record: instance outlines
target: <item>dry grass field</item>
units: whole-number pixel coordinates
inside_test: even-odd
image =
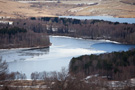
[[[6,81],[0,82],[0,85],[4,85],[2,86],[0,86],[0,90],[46,90],[47,87],[46,86],[45,82],[41,80],[32,81],[30,80],[14,80],[12,81]]]
[[[13,1],[4,0],[0,0],[0,16],[16,17],[22,17],[37,16],[53,16],[51,15],[50,15],[49,11],[45,9],[42,10],[38,8],[31,7],[31,4],[21,3]]]
[[[102,16],[104,15],[108,15],[116,17],[123,17],[134,18],[135,16],[135,9],[134,0],[90,0],[68,1],[63,1],[61,0],[60,3],[57,3],[57,1],[42,1],[44,0],[31,1],[29,0],[29,2],[27,1],[23,1],[21,0],[21,2],[19,1],[0,0],[0,16],[20,17],[28,17],[35,16],[33,17],[48,16],[58,16],[63,15],[61,16],[70,15],[74,15],[79,16],[77,15],[90,16],[94,16],[98,15]]]

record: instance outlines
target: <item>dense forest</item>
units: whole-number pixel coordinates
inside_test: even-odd
[[[134,41],[135,35],[135,24],[122,23],[116,22],[112,22],[100,20],[82,20],[74,19],[68,18],[70,19],[65,18],[51,17],[30,17],[32,18],[24,19],[12,19],[13,23],[14,22],[12,26],[27,29],[25,30],[29,30],[35,33],[44,33],[54,35],[65,35],[73,37],[80,37],[86,39],[106,39],[115,41],[126,44],[135,44],[135,39]]]
[[[112,22],[100,20],[84,20],[72,19],[53,17],[30,17],[32,18],[22,19],[11,19],[9,20],[13,21],[13,25],[6,24],[1,24],[0,27],[0,42],[2,43],[0,46],[0,48],[5,48],[24,47],[28,47],[43,46],[47,46],[50,44],[48,35],[46,34],[57,35],[64,35],[74,37],[80,37],[86,39],[106,39],[115,41],[126,44],[135,44],[135,39],[134,41],[135,35],[135,24],[122,23],[116,22]]]
[[[131,49],[133,50],[125,51],[108,53],[97,55],[86,55],[74,58],[73,57],[71,61],[70,62],[70,67],[69,65],[70,71],[71,74],[76,74],[80,73],[85,76],[97,74],[100,76],[105,76],[109,79],[118,80],[125,80],[135,77],[135,49]]]
[[[122,23],[116,22],[112,22],[100,20],[84,20],[70,19],[54,17],[43,17],[39,18],[31,17],[30,19],[34,21],[39,20],[45,23],[46,25],[46,29],[49,34],[58,35],[66,35],[74,37],[79,37],[89,39],[107,39],[112,40],[126,44],[135,44],[135,39],[134,41],[135,35],[135,24]]]
[[[29,20],[27,21],[28,20],[24,20],[25,22],[21,23],[21,21],[19,25],[19,19],[18,21],[17,19],[18,22],[15,23],[14,21],[14,25],[2,24],[0,26],[0,49],[15,48],[31,47],[48,47],[50,44],[49,36],[47,35],[46,31],[45,31],[42,29],[40,28],[43,28],[37,25],[41,25],[36,23],[37,22],[33,22]],[[28,23],[25,23],[26,21]]]

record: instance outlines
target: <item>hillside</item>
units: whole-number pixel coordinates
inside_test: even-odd
[[[29,17],[33,16],[37,17],[44,16],[60,16],[77,15],[75,16],[81,15],[85,16],[108,15],[116,17],[129,17],[127,18],[135,17],[135,12],[134,7],[135,9],[134,0],[84,0],[60,0],[60,3],[57,3],[57,1],[43,0],[34,0],[36,1],[28,0],[30,1],[22,0],[14,0],[16,1],[10,0],[0,0],[0,16],[20,17]]]
[[[0,0],[0,17],[5,17],[3,16],[10,17],[18,17],[33,16],[53,16],[49,14],[47,10],[44,10],[44,13],[43,11],[41,15],[40,11],[42,11],[37,9],[38,8],[31,8],[30,5],[32,4],[21,3],[12,1],[4,0]]]
[[[70,19],[63,18],[51,17],[41,17],[36,19],[39,20],[46,22],[44,23],[47,23],[46,27],[48,34],[55,35],[67,35],[73,37],[77,37],[87,39],[104,39],[108,40],[115,41],[125,44],[135,44],[135,39],[134,41],[135,35],[135,24],[122,23],[116,22],[109,22],[101,20],[86,20]],[[33,21],[37,21],[35,20],[33,19]]]
[[[133,5],[121,2],[122,1],[124,0],[101,0],[96,2],[99,4],[95,5],[89,6],[81,8],[79,7],[74,9],[77,10],[77,9],[80,10],[79,9],[81,10],[75,13],[73,14],[78,15],[90,15],[94,16],[99,15],[107,15],[117,17],[127,17],[132,18],[130,17],[135,17],[135,9],[134,11],[135,5]],[[127,2],[129,1],[127,0],[126,0]]]
[[[38,21],[26,20],[21,19],[14,21],[14,24],[12,25],[4,24],[0,24],[0,49],[4,49],[17,48],[25,48],[29,47],[34,48],[40,48],[49,47],[50,45],[50,41],[45,29],[44,28],[41,22]]]
[[[79,57],[73,58],[72,59],[70,62],[70,73],[75,74],[79,74],[79,73],[85,76],[97,74],[100,76],[105,76],[109,79],[118,80],[125,80],[130,79],[134,77],[135,77],[135,59],[134,61],[135,57],[134,58],[135,54],[135,50],[133,49],[134,50],[130,50],[126,52],[122,51],[123,52],[116,52],[108,53],[97,55],[84,55]]]

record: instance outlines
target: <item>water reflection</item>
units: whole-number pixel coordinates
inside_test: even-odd
[[[26,49],[21,51],[20,53],[22,53],[20,56],[38,56],[46,54],[50,54],[49,53],[50,48],[35,48],[33,49]],[[22,52],[22,51],[23,51],[24,52]]]
[[[19,49],[10,49],[0,50],[0,55],[4,61],[5,59],[6,61],[11,63],[12,62],[16,62],[21,60],[22,61],[32,58],[41,56],[49,54],[50,48],[40,48],[32,49],[28,48],[26,49],[23,48]]]

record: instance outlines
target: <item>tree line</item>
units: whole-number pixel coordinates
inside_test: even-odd
[[[100,20],[82,20],[74,19],[68,18],[70,19],[65,18],[51,17],[41,17],[35,18],[37,17],[30,17],[32,18],[22,19],[10,19],[14,22],[12,26],[10,25],[0,25],[1,42],[2,40],[3,45],[0,46],[2,48],[9,48],[15,46],[13,47],[23,47],[19,45],[24,45],[25,48],[27,46],[40,46],[39,42],[40,43],[46,43],[44,46],[47,45],[49,45],[49,40],[47,36],[49,36],[46,34],[57,35],[65,35],[73,37],[80,37],[86,39],[107,39],[115,41],[126,44],[135,44],[135,39],[134,41],[135,35],[135,24],[122,23],[116,22],[112,22]],[[18,42],[21,44],[14,46],[14,44]],[[22,29],[25,31],[18,31]],[[27,41],[26,43],[27,45],[24,44],[25,43],[23,42]],[[14,29],[13,31],[9,29]],[[15,38],[18,40],[16,41]],[[19,28],[19,29],[17,28],[18,26]],[[44,38],[41,37],[44,36]],[[40,45],[43,46],[42,44]],[[4,37],[5,35],[5,39]],[[26,40],[24,40],[25,38]],[[22,40],[24,41],[21,41]],[[8,43],[5,43],[6,42]],[[7,46],[8,45],[10,46]]]
[[[36,46],[43,47],[47,47],[51,44],[50,43],[49,37],[44,29],[41,25],[40,23],[33,22],[29,20],[28,21],[26,20],[22,20],[22,22],[19,18],[18,20],[14,20],[14,24],[12,25],[7,25],[1,24],[0,27],[0,49],[14,48],[27,47],[38,47]]]
[[[37,21],[35,20],[39,20],[46,24],[46,32],[47,30],[48,34],[59,35],[66,35],[74,37],[78,37],[92,39],[107,39],[116,41],[127,44],[135,44],[135,39],[134,41],[135,35],[135,24],[131,24],[125,23],[114,22],[99,20],[82,20],[67,18],[50,17],[43,17],[39,18],[31,17],[30,20]]]
[[[8,70],[8,66],[6,62],[1,60],[3,59],[1,57],[0,60],[0,90],[103,90],[101,89],[110,90],[116,89],[119,90],[130,90],[135,88],[133,85],[132,87],[130,80],[127,79],[120,82],[118,80],[119,86],[117,87],[116,85],[115,87],[109,84],[109,81],[105,79],[95,75],[91,75],[90,78],[86,78],[89,76],[84,76],[83,73],[83,71],[79,73],[73,74],[74,73],[73,71],[71,75],[71,70],[69,73],[69,70],[64,68],[60,69],[62,70],[58,72],[55,71],[51,72],[45,72],[47,71],[41,72],[35,72],[31,73],[31,80],[25,80],[27,79],[27,78],[25,74],[17,72],[13,72],[9,73]],[[135,52],[129,51],[128,54],[132,54],[132,56]],[[105,68],[105,70],[110,70],[106,68],[110,68],[108,66],[104,66]],[[129,73],[126,70],[130,70],[125,68],[124,67],[125,71],[127,72],[124,73]],[[131,71],[134,68],[130,68]],[[124,75],[125,75],[123,72],[121,73]],[[122,86],[121,85],[121,84],[123,85],[124,82],[124,86]],[[39,86],[39,88],[37,87],[36,89],[36,86]],[[92,57],[94,58],[94,56],[89,56]],[[79,66],[80,68],[81,71],[81,66]],[[95,62],[92,63],[95,64]],[[131,74],[133,74],[135,75],[134,73]],[[27,81],[27,83],[25,82]],[[104,72],[105,74],[105,71]],[[121,74],[120,75],[121,77]]]
[[[105,76],[109,79],[116,80],[125,80],[130,79],[135,77],[135,49],[131,49],[133,50],[126,51],[116,52],[108,53],[97,55],[84,55],[76,58],[72,58],[72,60],[70,62],[70,67],[69,65],[70,73],[72,74],[76,74],[80,73],[85,76],[97,74],[100,76]]]

